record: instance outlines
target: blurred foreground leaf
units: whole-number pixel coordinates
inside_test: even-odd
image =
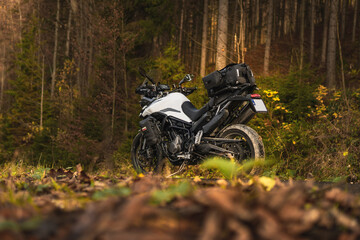
[[[215,157],[205,161],[202,165],[202,166],[208,169],[218,169],[221,173],[226,179],[231,179],[235,176],[236,176],[240,169],[240,165],[235,162],[225,159],[217,157]]]
[[[170,201],[176,197],[186,196],[190,193],[192,189],[190,184],[187,182],[182,182],[178,185],[174,185],[164,190],[160,190],[153,192],[151,201],[156,204],[162,204]]]
[[[34,217],[22,222],[17,222],[9,220],[1,221],[0,222],[0,231],[10,230],[11,231],[17,232],[25,230],[26,231],[32,230],[38,228],[41,223],[42,223],[42,219],[39,217]]]
[[[100,200],[108,197],[117,196],[127,196],[131,194],[131,190],[129,188],[125,187],[120,187],[122,188],[116,187],[112,188],[110,188],[95,192],[92,196],[92,199],[95,200]]]
[[[276,181],[272,178],[264,176],[261,176],[261,177],[253,179],[252,178],[249,182],[249,185],[251,185],[255,182],[257,182],[261,185],[267,190],[265,191],[269,191],[276,185]]]

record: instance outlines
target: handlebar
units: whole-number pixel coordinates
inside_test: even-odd
[[[182,87],[184,88],[180,88],[182,93],[186,96],[191,94],[192,93],[197,90],[197,87],[188,88]]]
[[[161,83],[156,84],[151,81],[154,84],[143,84],[136,88],[135,93],[138,94],[143,95],[146,97],[151,98],[161,96],[165,93],[165,94],[173,92],[179,92],[185,95],[186,96],[192,93],[197,90],[197,87],[189,87],[191,88],[182,87],[181,84],[185,82],[193,80],[192,79],[193,75],[187,74],[180,82],[178,87],[176,87],[175,83],[173,86],[173,90],[170,89],[169,85],[165,84],[159,84]],[[144,73],[140,74],[144,76],[146,76],[149,80],[150,78]]]
[[[143,95],[150,98],[155,97],[156,97],[158,93],[157,94],[156,86],[154,85],[149,85],[146,84],[142,85],[136,88],[135,93],[141,95]]]

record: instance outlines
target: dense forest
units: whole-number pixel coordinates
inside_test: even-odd
[[[252,68],[262,95],[270,112],[257,118],[250,123],[263,136],[268,158],[275,162],[268,170],[268,174],[282,174],[286,176],[317,176],[323,178],[342,176],[358,179],[360,166],[358,160],[360,153],[360,81],[360,0],[131,0],[5,0],[0,3],[1,28],[0,39],[0,163],[11,162],[50,166],[71,166],[80,163],[90,170],[101,167],[111,168],[129,164],[129,150],[132,139],[138,129],[139,97],[133,90],[144,80],[138,73],[138,68],[143,67],[158,81],[170,84],[179,82],[186,73],[193,73],[197,79],[188,85],[196,85],[199,89],[190,99],[199,107],[208,100],[200,78],[233,62],[246,62]]]

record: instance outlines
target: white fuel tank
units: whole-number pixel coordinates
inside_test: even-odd
[[[171,116],[190,123],[192,122],[190,118],[183,112],[182,108],[182,104],[190,100],[187,97],[180,93],[174,92],[176,93],[171,93],[166,96],[155,101],[143,111],[142,116],[145,117],[152,114],[156,112],[160,112],[168,116]]]

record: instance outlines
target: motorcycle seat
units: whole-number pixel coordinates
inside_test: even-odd
[[[201,109],[197,109],[190,101],[187,101],[182,104],[182,109],[185,114],[193,121],[197,121],[204,113],[208,111],[209,107],[209,104],[207,104],[203,107]]]

